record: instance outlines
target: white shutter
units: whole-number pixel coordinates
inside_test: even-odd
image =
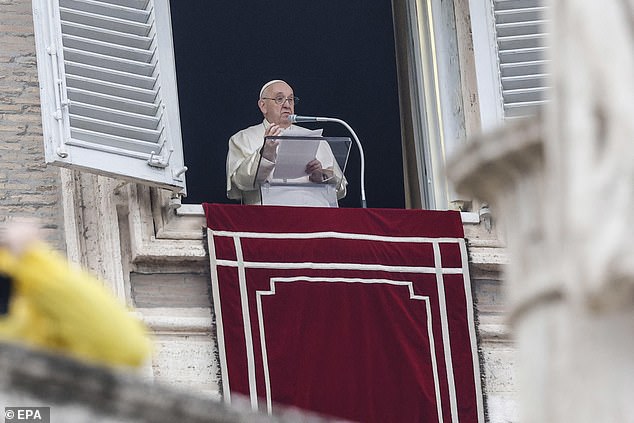
[[[547,75],[545,74],[546,60],[545,8],[542,0],[494,0],[494,11],[500,76],[505,119],[527,116],[534,114],[539,107],[547,100]]]
[[[33,5],[43,124],[47,163],[86,170],[185,192],[184,168],[169,9],[169,0],[34,0]]]

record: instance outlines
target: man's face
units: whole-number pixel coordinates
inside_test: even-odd
[[[293,97],[293,91],[291,87],[284,82],[276,82],[270,86],[263,92],[262,97],[258,102],[258,104],[265,118],[272,124],[278,124],[279,126],[284,128],[290,126],[290,122],[288,120],[288,116],[294,113],[294,103],[286,99]],[[275,100],[277,98],[284,98],[283,104],[278,104]]]

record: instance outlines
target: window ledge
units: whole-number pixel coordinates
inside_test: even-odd
[[[206,226],[204,212],[201,204],[183,204],[177,209],[167,214],[157,227],[156,237],[139,237],[145,239],[144,248],[138,252],[137,260],[147,260],[152,261],[169,252],[170,257],[186,259],[201,259],[207,255],[202,244],[204,228]],[[479,227],[480,221],[478,212],[461,212],[461,218],[471,247],[470,258],[474,266],[490,271],[499,269],[508,263],[508,258],[503,244],[496,236],[486,233]]]
[[[176,216],[191,217],[204,217],[204,212],[201,204],[182,204],[176,211]],[[479,214],[476,212],[460,212],[463,225],[464,224],[480,224]]]

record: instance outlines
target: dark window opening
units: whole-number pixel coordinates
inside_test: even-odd
[[[318,2],[303,0],[271,2],[234,1],[230,2],[212,2],[195,0],[186,2],[171,1],[171,7],[181,122],[187,176],[188,196],[182,202],[192,204],[204,202],[228,203],[225,192],[225,163],[228,138],[238,131],[263,120],[256,102],[261,85],[271,79],[284,79],[292,85],[301,102],[296,108],[296,114],[335,117],[345,121],[357,132],[365,151],[366,166],[365,187],[369,207],[404,208],[402,152],[392,8],[390,0],[365,1],[359,0]],[[358,150],[353,144],[346,174],[349,182],[347,197],[340,202],[341,207],[360,207],[360,168]],[[326,136],[350,136],[346,129],[337,124],[327,123],[318,125],[303,124],[310,128],[323,127]]]

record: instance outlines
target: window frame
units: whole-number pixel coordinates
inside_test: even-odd
[[[444,209],[453,208],[455,203],[464,203],[453,191],[444,173],[446,158],[465,143],[467,138],[467,118],[463,99],[471,89],[463,84],[465,70],[461,69],[468,62],[461,58],[467,40],[458,39],[456,24],[456,9],[453,1],[425,0],[393,0],[402,116],[403,148],[404,154],[403,159],[406,193],[406,205],[411,208]]]
[[[412,187],[413,197],[417,197],[418,205],[409,201],[408,207],[417,208],[446,209],[454,199],[444,175],[444,167],[447,151],[455,148],[466,139],[463,112],[456,113],[451,110],[461,110],[461,97],[460,69],[454,69],[460,46],[456,37],[456,24],[453,2],[442,2],[438,0],[393,0],[395,15],[405,13],[409,28],[406,36],[409,40],[406,50],[407,59],[403,59],[402,46],[399,61],[401,70],[406,66],[407,84],[413,88],[401,101],[408,102],[408,106],[403,113],[410,128],[409,148],[413,147],[416,153],[414,160],[404,157],[404,165],[408,160],[412,160],[418,176],[417,186]],[[200,205],[180,205],[179,197],[161,187],[150,187],[143,184],[132,190],[130,209],[132,260],[136,262],[153,261],[162,258],[199,260],[205,256],[204,248],[199,241],[203,239],[204,216]],[[170,49],[161,60],[169,65],[169,72],[173,72],[175,81],[175,62],[173,56],[171,24],[168,31],[158,31],[163,36],[163,44],[168,44]],[[154,0],[164,6],[156,8],[157,21],[169,21],[169,2],[165,0]],[[477,214],[462,213],[463,223],[478,223]],[[179,104],[175,82],[169,94],[169,101]],[[444,57],[437,52],[449,50],[453,52],[451,57]],[[173,119],[180,123],[177,112]],[[446,139],[451,139],[453,144],[448,145]],[[399,87],[404,82],[399,79]]]

